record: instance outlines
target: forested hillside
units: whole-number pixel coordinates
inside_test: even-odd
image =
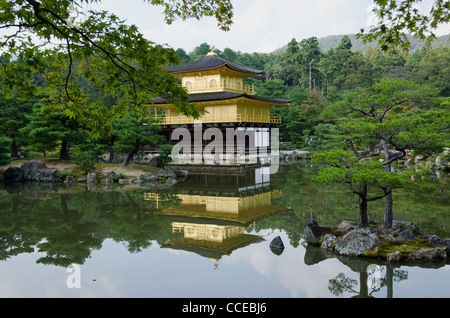
[[[342,39],[346,35],[332,35],[321,38],[318,38],[320,48],[325,52],[329,51],[330,49],[334,49],[338,46]],[[376,47],[376,43],[364,43],[362,39],[357,38],[356,34],[347,34],[353,44],[352,49],[354,51],[360,51],[364,53],[368,48],[372,48]],[[450,47],[450,34],[438,37],[431,43],[431,48],[442,47]],[[425,45],[425,41],[409,36],[408,39],[411,44],[410,53],[413,53],[417,50],[421,49]],[[281,48],[277,49],[274,53],[281,53],[285,51],[287,47],[287,44]]]
[[[313,142],[334,134],[337,142],[343,141],[332,132],[334,119],[324,115],[328,106],[340,100],[345,93],[371,87],[381,82],[391,79],[402,79],[435,89],[440,97],[444,99],[450,97],[450,49],[448,45],[449,36],[442,37],[431,46],[423,45],[418,50],[416,41],[411,45],[417,49],[405,52],[395,47],[385,52],[375,47],[367,47],[363,53],[359,48],[359,43],[355,46],[351,36],[332,36],[320,40],[314,37],[298,41],[294,39],[283,49],[269,54],[253,53],[242,53],[226,47],[223,51],[216,50],[219,56],[236,63],[265,71],[264,76],[247,81],[255,85],[256,94],[267,97],[292,99],[292,106],[276,107],[271,112],[282,117],[281,134],[283,141],[288,141],[297,147],[311,149],[323,146]],[[182,64],[206,55],[210,50],[210,45],[204,42],[188,53],[181,48],[176,51]],[[327,145],[334,144],[331,139]]]

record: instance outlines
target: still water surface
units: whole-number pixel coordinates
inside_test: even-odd
[[[185,181],[169,188],[115,186],[111,189],[99,185],[92,190],[80,185],[70,188],[64,186],[28,184],[0,190],[0,297],[189,297],[298,298],[375,297],[379,298],[450,297],[450,263],[390,266],[383,262],[342,257],[325,253],[319,248],[306,246],[303,235],[303,226],[311,215],[323,226],[335,226],[343,220],[357,220],[357,201],[343,186],[317,186],[309,181],[314,171],[305,164],[285,166],[275,175],[263,175],[261,169],[193,174]],[[449,197],[447,178],[437,178],[434,182],[438,190],[430,193],[395,192],[395,218],[413,222],[427,232],[436,234],[443,238],[450,237]],[[371,220],[382,222],[383,205],[381,200],[369,206]],[[281,254],[269,249],[270,242],[279,235],[286,247]]]

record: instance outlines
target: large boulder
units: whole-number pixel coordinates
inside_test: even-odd
[[[395,230],[402,229],[408,229],[413,234],[417,236],[422,236],[427,234],[414,223],[411,222],[394,220],[392,224],[392,228]]]
[[[355,222],[346,220],[344,220],[334,229],[334,233],[337,235],[341,236],[344,235],[354,229],[358,228],[358,226]]]
[[[156,181],[156,176],[149,172],[144,172],[146,173],[142,173],[139,177],[139,180],[143,183],[151,183]]]
[[[167,179],[170,178],[176,179],[177,177],[177,176],[173,170],[169,169],[159,169],[155,174],[156,179],[163,178]]]
[[[432,261],[443,260],[447,259],[447,255],[444,249],[437,247],[435,248],[421,248],[415,251],[410,253],[408,258],[411,260],[425,260]]]
[[[338,254],[346,255],[351,256],[358,256],[362,255],[367,251],[371,250],[377,246],[378,242],[378,235],[376,230],[371,228],[358,228],[351,231],[336,241],[335,250]]]
[[[146,164],[153,167],[159,167],[161,165],[161,161],[162,161],[159,157],[159,155],[148,155],[146,160]]]
[[[39,181],[40,171],[44,169],[48,169],[44,162],[36,160],[28,160],[22,164],[21,168],[23,172],[23,180],[28,181]]]
[[[417,239],[417,238],[409,229],[405,228],[400,228],[395,231],[394,234],[404,239],[410,240]]]
[[[187,177],[189,174],[190,173],[186,170],[176,170],[175,173],[178,178],[187,178]]]
[[[3,174],[3,182],[6,184],[10,184],[22,181],[23,177],[23,171],[21,168],[17,167],[9,167]]]
[[[442,239],[436,235],[430,235],[427,237],[427,241],[437,247],[442,247],[448,256],[450,255],[450,240],[449,238],[445,239]]]
[[[36,177],[36,181],[43,182],[58,182],[59,180],[59,172],[57,169],[53,168],[46,168],[40,170]]]
[[[29,160],[24,162],[20,168],[23,172],[23,180],[26,181],[50,182],[59,182],[60,180],[59,175],[59,171],[54,168],[48,168],[44,162],[37,160]]]
[[[397,251],[396,252],[388,253],[387,257],[386,258],[388,262],[397,262],[402,260],[403,258],[403,256],[401,252]]]

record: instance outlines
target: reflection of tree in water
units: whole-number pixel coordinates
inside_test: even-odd
[[[84,213],[74,209],[70,209],[68,205],[68,195],[60,195],[61,206],[56,211],[52,209],[47,211],[47,216],[38,220],[34,225],[38,233],[43,233],[43,242],[37,243],[37,247],[41,253],[46,253],[46,256],[40,258],[36,263],[51,264],[66,267],[73,263],[82,264],[86,258],[90,256],[92,249],[97,249],[101,248],[102,239],[96,238],[93,234],[98,226],[95,222],[83,222]]]
[[[368,279],[370,279],[369,274],[367,271],[360,272],[360,281],[359,285],[360,287],[359,292],[356,288],[359,281],[346,277],[344,273],[340,273],[333,279],[330,278],[328,288],[334,296],[341,296],[345,293],[356,294],[352,297],[361,298],[369,298],[373,297],[373,293],[380,291],[383,287],[387,287],[387,298],[393,298],[393,282],[399,282],[408,278],[408,272],[403,270],[395,269],[389,264],[386,267],[386,275],[380,278],[379,284],[374,286],[370,286]]]
[[[128,251],[132,253],[138,253],[152,245],[152,241],[165,242],[172,234],[170,224],[164,216],[157,213],[155,206],[151,205],[147,202],[143,202],[144,192],[140,191],[130,192],[124,191],[115,193],[115,203],[110,212],[103,216],[107,221],[108,227],[110,231],[110,237],[117,242],[126,242]],[[176,203],[175,196],[168,193],[163,196],[165,199],[162,204],[172,205]]]
[[[33,184],[33,191],[32,196],[24,191],[23,187],[7,195],[0,194],[0,261],[24,253],[32,253],[36,248],[45,255],[37,260],[40,264],[50,264],[66,267],[71,264],[82,264],[90,257],[92,250],[100,249],[105,239],[111,239],[117,242],[124,242],[131,253],[138,252],[150,246],[152,241],[163,243],[172,238],[170,222],[164,216],[157,212],[156,206],[152,202],[144,201],[144,190],[140,191],[76,192],[69,194],[54,194],[55,190],[49,193],[46,188],[41,189],[38,184]],[[161,191],[161,196],[164,201],[159,204],[168,206],[177,204],[178,197],[171,191]]]
[[[11,202],[0,202],[0,261],[3,261],[11,257],[24,253],[30,253],[34,251],[33,245],[35,244],[30,234],[20,232],[19,230],[23,222],[16,222],[18,212],[20,205],[20,200],[18,195],[11,195]]]

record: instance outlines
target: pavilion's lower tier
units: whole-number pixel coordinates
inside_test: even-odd
[[[269,125],[256,125],[234,124],[224,124],[189,125],[167,126],[162,126],[161,134],[166,137],[166,142],[173,146],[172,155],[172,160],[175,164],[214,165],[232,165],[259,164],[270,163],[274,156],[277,156],[279,152],[279,133],[278,129]]]

